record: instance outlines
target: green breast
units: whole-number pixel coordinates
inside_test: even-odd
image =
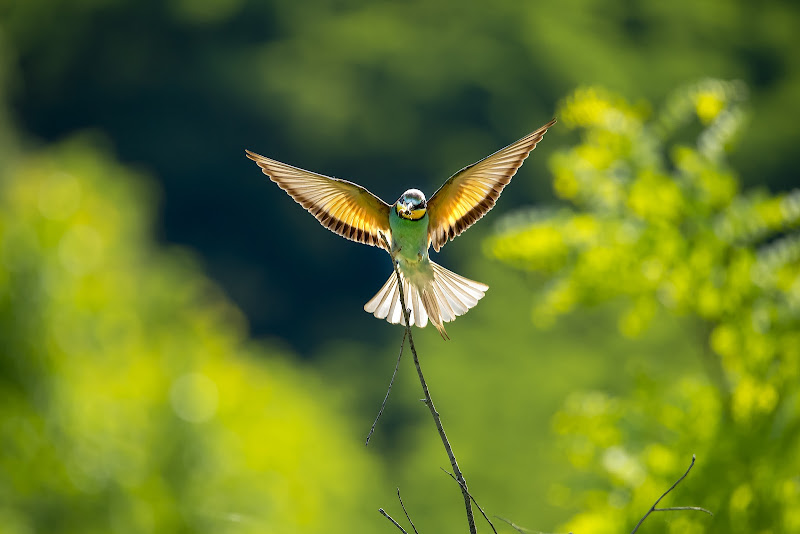
[[[421,218],[417,220],[410,220],[401,218],[393,207],[390,212],[389,222],[392,233],[392,245],[395,250],[400,249],[399,255],[404,260],[413,262],[427,258],[428,244],[428,226],[429,218],[427,213]]]

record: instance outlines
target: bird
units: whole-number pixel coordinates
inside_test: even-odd
[[[268,177],[318,220],[326,228],[350,240],[388,250],[398,268],[409,315],[408,324],[424,328],[429,320],[445,340],[450,339],[443,325],[464,314],[478,303],[488,289],[488,285],[462,277],[432,261],[428,255],[431,245],[436,252],[480,219],[494,206],[502,191],[550,127],[556,123],[556,118],[515,142],[453,174],[427,201],[423,192],[415,188],[406,190],[392,206],[358,184],[309,171],[262,156],[246,149],[246,156],[255,162]],[[379,291],[364,306],[364,310],[393,324],[405,324],[397,277],[394,271]]]

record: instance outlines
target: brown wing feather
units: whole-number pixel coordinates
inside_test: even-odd
[[[297,202],[312,214],[323,226],[348,239],[369,245],[385,248],[379,234],[383,232],[391,243],[391,235],[389,225],[389,214],[390,206],[366,189],[354,183],[318,174],[276,161],[246,150],[247,157],[256,162],[266,175]]]
[[[546,132],[557,121],[553,120],[530,134],[476,163],[466,167],[451,177],[428,201],[429,227],[429,238],[436,252],[449,240],[453,239],[486,214],[493,206],[504,188]]]

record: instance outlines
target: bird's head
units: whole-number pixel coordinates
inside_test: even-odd
[[[402,218],[410,220],[418,220],[425,216],[427,209],[426,199],[423,193],[417,189],[409,189],[399,198],[395,205],[396,213]]]

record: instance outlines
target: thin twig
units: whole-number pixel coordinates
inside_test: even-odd
[[[479,510],[495,534],[498,534],[493,524],[486,514],[482,508],[475,499],[469,492],[456,478],[453,474],[449,472],[442,468],[441,469],[462,487],[462,490],[467,492],[472,501]]]
[[[405,534],[408,534],[406,530],[400,525],[382,508],[380,508],[379,511],[382,515],[392,522],[397,528]]]
[[[366,439],[365,446],[368,446],[371,437],[374,432],[379,419],[383,412],[387,403],[399,366],[402,355],[406,337],[408,332],[404,332],[404,334],[396,364],[388,389],[379,411],[374,421]]]
[[[529,533],[530,532],[534,532],[537,534],[546,534],[546,533],[534,531],[533,530],[522,527],[503,517],[495,515],[494,517],[503,521],[509,525],[521,534]],[[571,531],[567,534],[573,534]]]
[[[439,414],[436,410],[427,386],[419,361],[413,340],[410,324],[410,312],[406,306],[402,280],[397,262],[392,256],[392,261],[399,288],[399,295],[404,317],[406,331],[413,357],[425,398],[426,403],[431,413],[449,459],[457,480],[461,486],[462,493],[465,503],[466,512],[470,534],[477,534],[471,500],[467,489],[467,485],[442,425]],[[385,234],[380,234],[387,251],[392,251]]]
[[[515,530],[521,534],[526,534],[524,533],[529,532],[529,530],[524,528],[517,525],[511,521],[503,517],[495,515],[496,518],[506,523],[510,526]]]
[[[691,506],[677,506],[679,507],[657,508],[653,509],[654,512],[675,511],[687,510],[700,511],[708,514],[713,516],[713,513],[706,509],[701,507]]]
[[[399,488],[397,488],[397,493],[398,499],[405,514],[407,519],[411,525],[413,530],[415,534],[419,534],[405,507],[401,497]]]
[[[691,510],[704,512],[713,516],[713,513],[706,509],[699,507],[673,507],[660,509],[656,507],[661,500],[668,494],[687,476],[694,465],[696,457],[693,453],[691,464],[683,475],[665,492],[659,497],[648,511],[640,520],[630,534],[635,534],[643,522],[651,513],[659,511]]]

